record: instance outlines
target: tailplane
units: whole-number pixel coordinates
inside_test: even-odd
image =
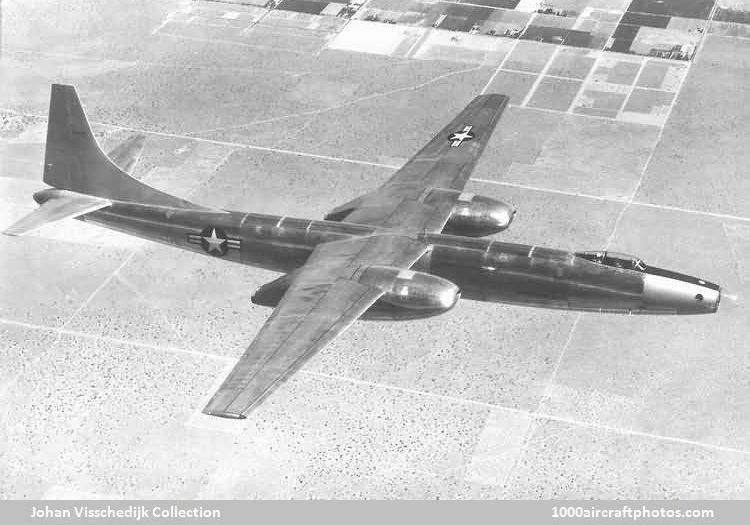
[[[135,179],[113,162],[100,148],[94,137],[74,87],[69,85],[52,84],[43,181],[53,187],[105,199],[176,208],[201,208],[196,205],[184,200],[159,191]]]
[[[101,198],[58,189],[47,189],[33,194],[40,207],[23,217],[4,231],[5,235],[20,236],[33,232],[50,223],[69,218],[74,218],[112,205],[111,201]]]

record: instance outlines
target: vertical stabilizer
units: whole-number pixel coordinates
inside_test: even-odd
[[[52,84],[43,181],[56,188],[108,199],[181,208],[199,208],[199,206],[157,190],[133,178],[111,161],[96,142],[74,87],[69,85]]]

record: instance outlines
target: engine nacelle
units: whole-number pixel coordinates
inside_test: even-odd
[[[380,301],[396,307],[417,312],[424,312],[434,315],[448,311],[455,305],[460,296],[459,288],[453,283],[447,280],[427,273],[382,266],[371,266],[366,268],[359,278],[360,283],[376,287],[385,290],[385,294],[381,297]]]
[[[451,215],[443,230],[444,233],[471,237],[480,237],[500,232],[509,227],[515,215],[515,211],[509,204],[487,197],[454,190],[434,189],[427,198],[431,201],[439,200],[443,202],[449,200],[454,201],[454,207]]]
[[[386,290],[383,296],[360,317],[365,320],[408,320],[430,317],[449,311],[457,302],[460,297],[460,292],[457,286],[448,280],[425,273],[382,266],[369,266],[361,273],[358,279],[360,283]],[[294,278],[294,274],[288,274],[260,287],[252,297],[252,302],[263,306],[276,307]]]

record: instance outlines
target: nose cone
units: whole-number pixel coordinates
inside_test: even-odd
[[[697,293],[694,297],[695,300],[698,304],[699,313],[714,313],[718,311],[719,304],[721,300],[721,288],[715,290],[706,288],[706,289]]]
[[[516,212],[509,204],[501,203],[495,207],[495,209],[491,211],[492,220],[497,226],[497,228],[501,231],[508,228],[514,219]]]
[[[644,275],[644,304],[647,310],[668,312],[680,314],[700,314],[717,312],[721,297],[721,290],[719,286],[700,280],[677,274],[673,276],[651,275]]]

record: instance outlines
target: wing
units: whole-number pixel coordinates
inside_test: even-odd
[[[484,149],[509,99],[506,95],[490,94],[478,96],[469,103],[464,110],[383,185],[375,191],[336,208],[326,216],[327,219],[374,225],[406,232],[438,232],[442,230],[453,209],[454,201],[425,201],[430,188],[439,188],[457,190],[463,189]]]
[[[411,238],[392,235],[377,235],[323,244],[317,247],[305,265],[301,268],[273,313],[222,385],[203,410],[205,414],[231,418],[242,418],[313,355],[346,329],[384,294],[381,289],[360,283],[357,279],[364,266],[381,265],[408,268],[428,250],[427,246]]]

